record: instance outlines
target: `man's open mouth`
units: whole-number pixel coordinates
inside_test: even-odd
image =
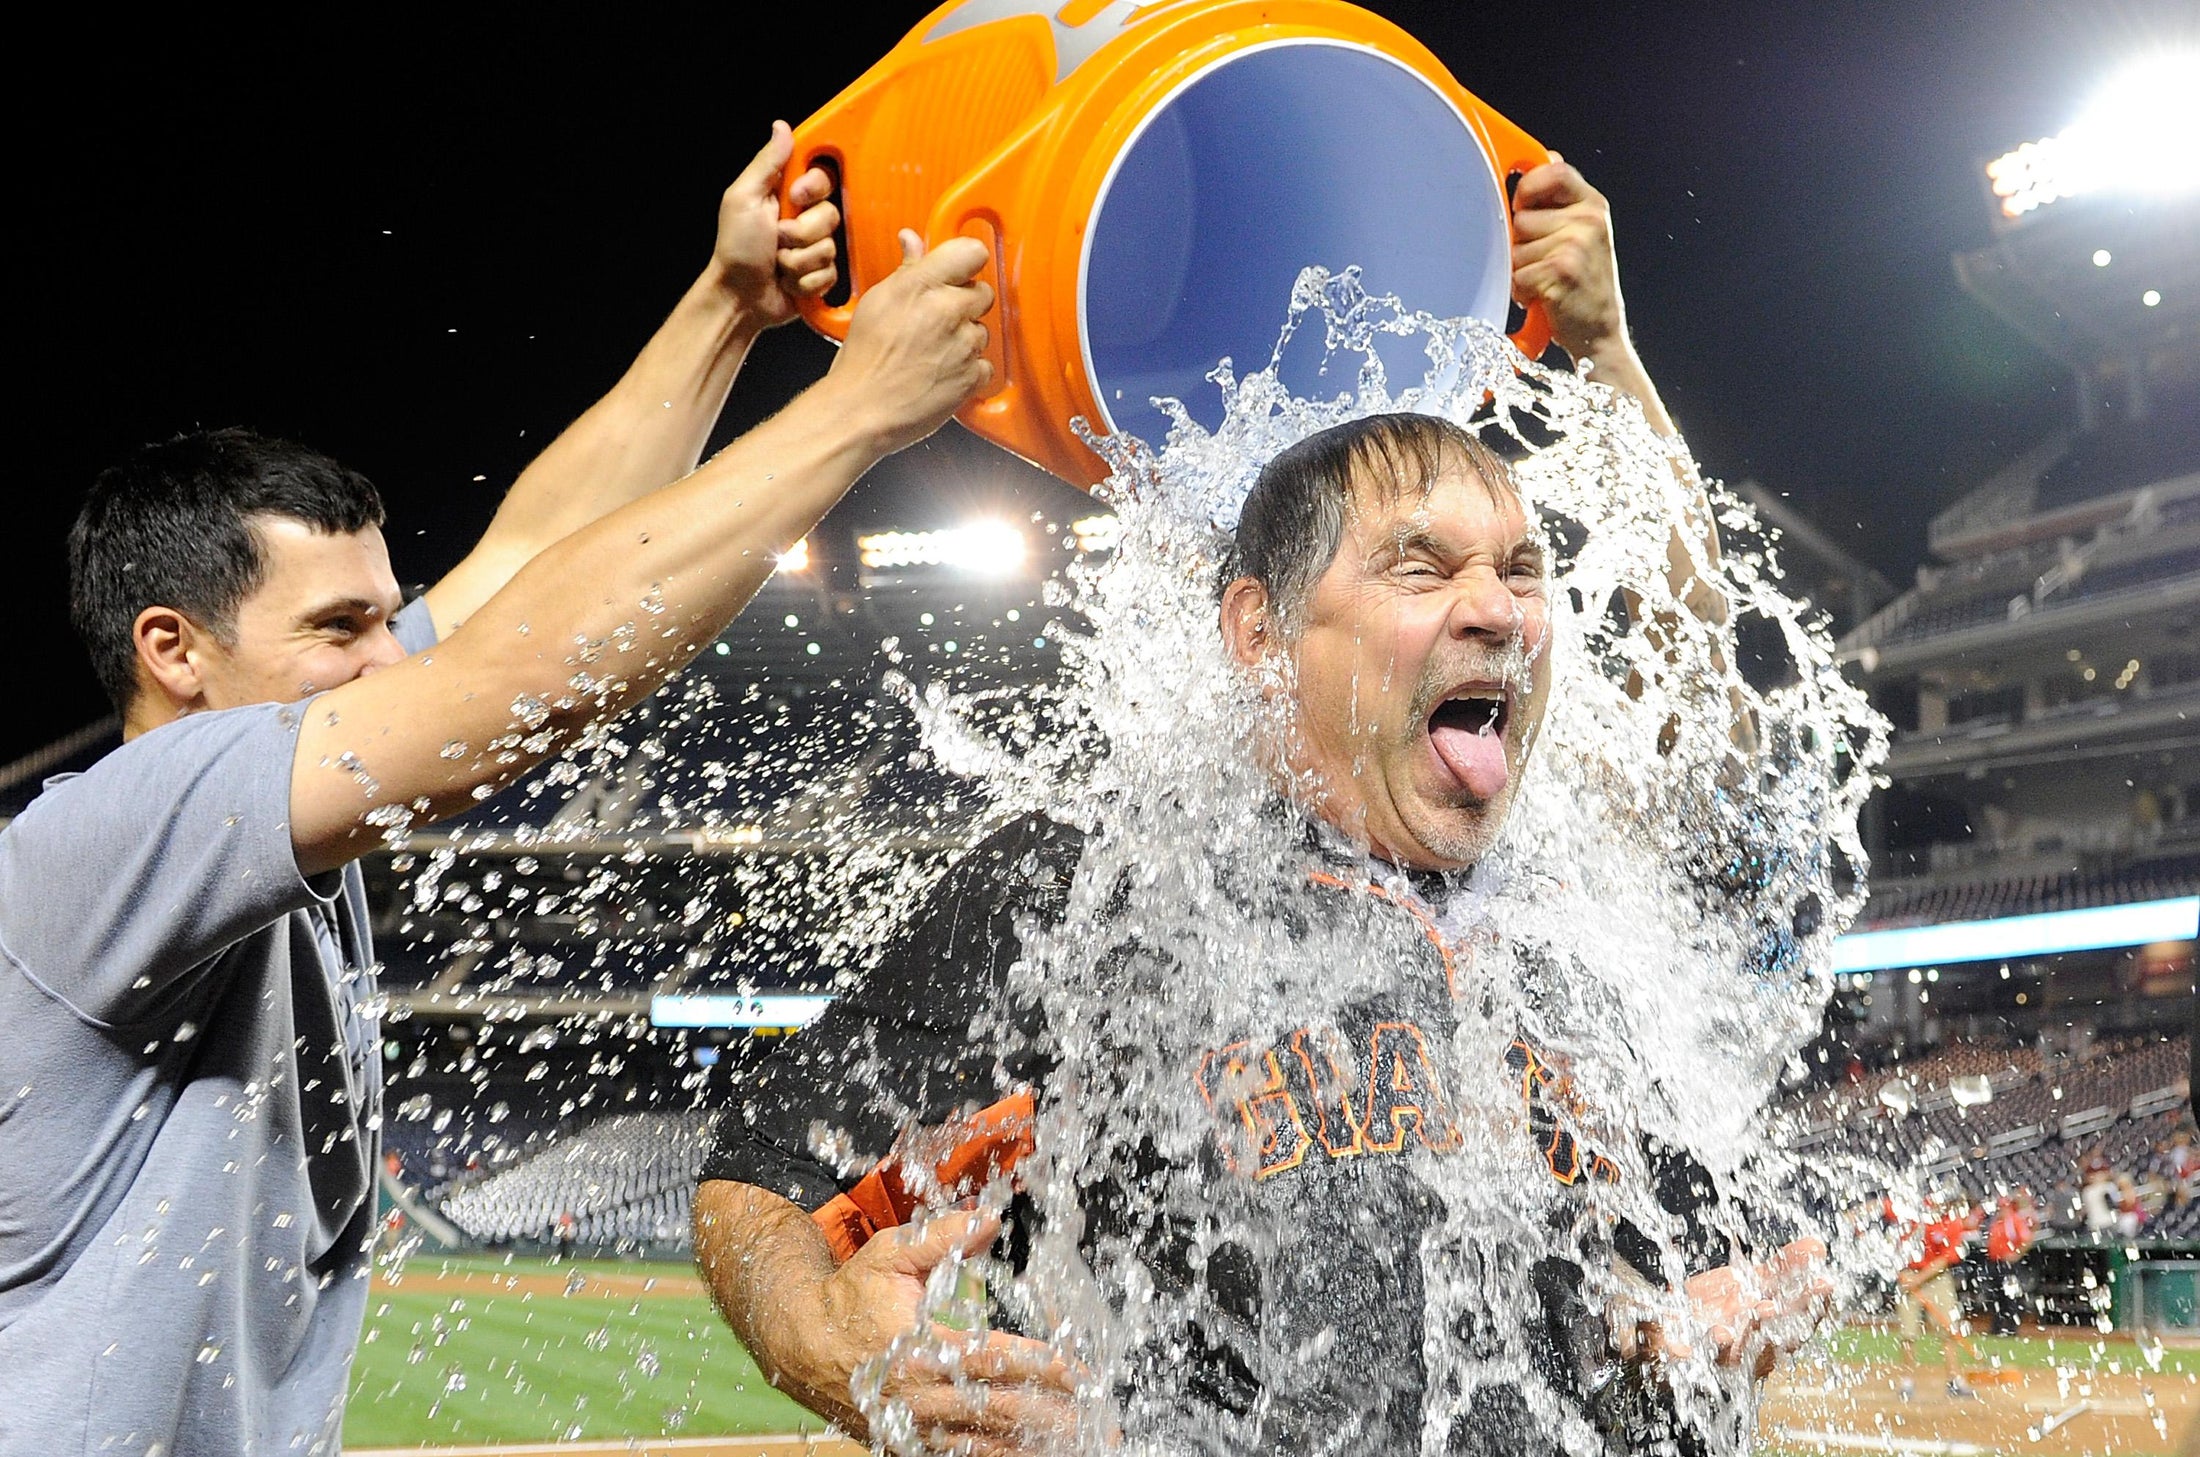
[[[1429,740],[1437,759],[1450,776],[1477,799],[1489,800],[1501,793],[1509,779],[1509,766],[1505,757],[1504,735],[1512,710],[1511,693],[1498,685],[1468,684],[1452,690],[1433,710],[1428,723]]]
[[[1510,705],[1503,690],[1464,690],[1461,695],[1447,699],[1438,705],[1430,719],[1431,729],[1443,728],[1480,735],[1489,734],[1502,735],[1510,712]]]

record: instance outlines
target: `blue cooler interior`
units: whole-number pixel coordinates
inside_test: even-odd
[[[1443,317],[1474,315],[1502,328],[1509,305],[1509,238],[1498,180],[1464,120],[1420,76],[1386,56],[1339,44],[1306,41],[1247,51],[1203,73],[1157,110],[1135,139],[1096,202],[1080,292],[1088,358],[1108,428],[1161,443],[1168,419],[1149,402],[1155,396],[1178,397],[1202,425],[1214,429],[1223,416],[1219,393],[1206,377],[1225,355],[1242,375],[1267,364],[1287,314],[1292,284],[1304,266],[1362,266],[1364,287]],[[1357,355],[1323,375],[1321,339],[1300,336],[1284,356],[1283,380],[1297,395],[1333,395],[1355,386]],[[1394,389],[1422,379],[1428,360],[1412,341],[1385,340],[1378,348]]]

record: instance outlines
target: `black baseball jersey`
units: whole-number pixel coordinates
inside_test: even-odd
[[[1199,1286],[1198,1316],[1132,1354],[1128,1385],[1183,1396],[1129,1404],[1181,1429],[1169,1434],[1194,1450],[1418,1451],[1426,1396],[1423,1239],[1442,1221],[1442,1202],[1421,1177],[1425,1160],[1459,1152],[1468,1136],[1447,1090],[1446,1060],[1471,974],[1414,894],[1379,886],[1310,852],[1308,905],[1398,973],[1390,985],[1347,1000],[1320,1023],[1254,1039],[1220,1038],[1183,1072],[1215,1119],[1213,1144],[1193,1160],[1134,1153],[1131,1166],[1080,1190],[1086,1250],[1129,1250],[1157,1288],[1175,1294]],[[1033,1106],[1051,1068],[1040,1012],[1012,1000],[1008,975],[1020,952],[1018,929],[1059,919],[1083,842],[1075,832],[1034,817],[997,831],[952,869],[909,932],[865,979],[745,1079],[718,1122],[702,1176],[765,1187],[810,1210],[842,1259],[939,1190],[974,1187],[1029,1152]],[[1514,1297],[1529,1309],[1527,1358],[1542,1389],[1559,1394],[1574,1429],[1618,1451],[1700,1451],[1653,1382],[1612,1355],[1603,1325],[1586,1309],[1579,1263],[1524,1257]],[[1528,1156],[1549,1170],[1552,1220],[1571,1220],[1594,1187],[1623,1177],[1575,1117],[1563,1073],[1523,1040],[1503,1052],[1504,1073],[1518,1088]],[[1515,1383],[1482,1384],[1469,1418],[1453,1425],[1448,1448],[1457,1454],[1558,1452],[1558,1428]],[[1278,1237],[1239,1241],[1166,1217],[1172,1179],[1225,1198]],[[1685,1219],[1710,1199],[1709,1176],[1678,1159],[1651,1159],[1660,1204]],[[1602,1256],[1655,1276],[1655,1246],[1623,1220],[1608,1224]],[[1468,1356],[1500,1356],[1495,1336],[1467,1319],[1449,1334]],[[1019,1199],[1004,1238],[1012,1259],[1028,1246],[1033,1206]],[[1722,1263],[1724,1251],[1705,1241],[1697,1264]],[[1121,1198],[1126,1183],[1145,1187],[1146,1200]]]

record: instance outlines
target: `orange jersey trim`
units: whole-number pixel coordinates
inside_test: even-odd
[[[1353,882],[1325,871],[1309,871],[1309,881],[1337,889],[1364,893],[1407,912],[1421,927],[1426,937],[1439,954],[1449,997],[1458,998],[1457,970],[1453,948],[1439,930],[1431,913],[1416,900],[1397,895],[1371,882]]]
[[[1026,1090],[935,1128],[915,1131],[851,1189],[833,1198],[811,1214],[838,1259],[845,1262],[881,1231],[905,1224],[926,1200],[970,1198],[995,1178],[1008,1174],[1034,1150],[1035,1100]],[[913,1189],[907,1172],[913,1162],[929,1175]]]

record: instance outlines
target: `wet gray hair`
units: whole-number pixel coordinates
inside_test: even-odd
[[[1244,577],[1260,581],[1285,626],[1299,624],[1315,583],[1328,568],[1340,546],[1357,479],[1389,499],[1408,492],[1424,496],[1448,458],[1468,463],[1494,496],[1517,494],[1508,469],[1488,445],[1470,430],[1442,417],[1401,412],[1364,416],[1316,432],[1279,453],[1264,466],[1242,505],[1235,537],[1219,576],[1217,591]]]

